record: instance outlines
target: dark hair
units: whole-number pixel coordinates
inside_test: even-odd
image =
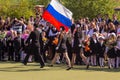
[[[0,15],[0,20],[2,20],[2,17]]]
[[[26,19],[22,16],[19,18],[24,19]]]
[[[17,35],[21,34],[19,33],[21,32],[17,31]]]
[[[75,24],[72,24],[71,29],[72,34],[75,28]]]
[[[62,30],[63,32],[65,30],[64,26],[60,26],[60,27]]]
[[[38,28],[38,26],[35,22],[34,27],[34,28]]]

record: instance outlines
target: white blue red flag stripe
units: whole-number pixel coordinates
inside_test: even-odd
[[[72,24],[72,20],[71,22],[72,18],[72,12],[66,8],[57,0],[51,0],[50,4],[48,6],[43,14],[43,18],[52,24],[59,30],[60,28],[60,26],[64,26],[66,30],[67,31],[70,27]]]

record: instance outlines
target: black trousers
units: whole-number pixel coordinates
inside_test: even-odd
[[[20,61],[20,49],[15,49],[15,61],[18,62]]]
[[[42,55],[40,53],[40,48],[35,48],[35,52],[33,53],[34,57],[38,59],[38,61],[42,67],[43,66],[45,65],[44,62]],[[29,57],[31,54],[28,53],[25,58],[24,61],[25,64],[27,64]]]
[[[4,51],[2,50],[0,50],[0,61],[3,60],[4,60]]]
[[[2,50],[0,48],[0,62],[2,59]]]
[[[13,62],[14,58],[14,52],[13,48],[10,48],[9,46],[8,51],[8,60],[12,60]]]

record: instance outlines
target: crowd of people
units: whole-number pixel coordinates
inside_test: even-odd
[[[39,16],[37,13],[35,17],[31,16],[27,21],[24,17],[19,18],[21,19],[7,17],[6,19],[3,19],[1,15],[0,20],[0,61],[10,61],[21,62],[25,65],[27,65],[27,62],[34,62],[32,61],[40,62],[41,66],[41,68],[43,68],[49,59],[51,62],[50,67],[53,67],[54,63],[60,64],[61,63],[67,63],[68,67],[67,70],[69,70],[74,67],[74,64],[86,65],[87,70],[90,66],[100,66],[100,68],[105,67],[103,66],[107,65],[109,69],[114,68],[119,68],[120,66],[120,24],[115,13],[112,17],[112,20],[107,13],[104,17],[99,14],[96,18],[90,20],[87,16],[87,18],[82,18],[78,20],[74,20],[73,23],[68,31],[65,31],[65,30],[64,26],[61,26],[59,31],[51,24],[43,19],[40,15]]]

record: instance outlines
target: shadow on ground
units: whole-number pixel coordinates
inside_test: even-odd
[[[25,66],[21,63],[9,62],[0,62],[0,71],[5,72],[28,72],[35,71],[33,72],[38,71],[60,71],[61,69],[61,71],[66,69],[67,68],[65,64],[56,65],[53,67],[48,67],[48,64],[45,66],[46,67],[41,69],[39,65],[39,63],[27,64],[29,65]],[[82,71],[91,72],[96,71],[111,72],[120,72],[120,68],[118,69],[109,69],[106,67],[102,68],[98,67],[91,67],[88,69],[86,69],[86,66],[76,65],[78,66],[74,66],[74,69],[73,67],[71,71]]]

